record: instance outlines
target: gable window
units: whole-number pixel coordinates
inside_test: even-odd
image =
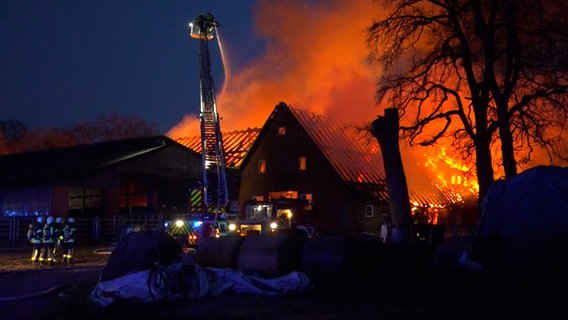
[[[286,135],[286,128],[285,126],[281,126],[277,128],[278,132],[279,137],[280,136],[282,135]]]
[[[299,159],[299,170],[304,171],[305,171],[307,167],[307,162],[305,161],[307,161],[305,156],[300,156]]]
[[[371,218],[374,217],[374,206],[372,205],[365,205],[365,217]]]
[[[266,161],[264,160],[259,160],[258,163],[258,173],[265,173],[266,171]]]

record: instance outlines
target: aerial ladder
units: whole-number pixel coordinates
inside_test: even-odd
[[[214,221],[216,224],[219,214],[227,213],[228,208],[228,192],[225,168],[225,162],[222,137],[216,103],[215,92],[210,59],[208,42],[213,38],[213,34],[216,30],[219,24],[211,14],[200,14],[194,21],[189,24],[191,31],[191,37],[199,40],[200,86],[200,121],[202,154],[203,192],[204,209],[209,213],[214,210],[215,216]]]

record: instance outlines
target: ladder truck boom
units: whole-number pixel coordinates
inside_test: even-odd
[[[213,34],[216,30],[219,24],[211,14],[200,14],[190,25],[191,31],[191,37],[199,40],[200,87],[200,120],[202,155],[203,188],[205,208],[214,208],[216,221],[218,213],[227,211],[228,201],[228,192],[225,168],[225,162],[222,137],[216,103],[215,92],[210,59],[208,42],[213,38]]]

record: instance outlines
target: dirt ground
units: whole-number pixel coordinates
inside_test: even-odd
[[[110,246],[78,246],[74,264],[56,264],[52,266],[32,265],[29,260],[31,249],[24,247],[0,250],[0,309],[3,313],[1,319],[388,319],[476,319],[500,317],[521,319],[550,318],[568,311],[567,277],[559,273],[550,274],[474,273],[453,269],[420,268],[410,267],[383,268],[374,274],[360,274],[328,279],[307,293],[283,296],[272,296],[230,293],[195,299],[188,298],[151,304],[143,304],[137,301],[124,301],[107,310],[99,309],[88,302],[88,296],[96,284],[112,250]]]
[[[31,259],[32,248],[24,245],[0,248],[0,309],[3,313],[1,319],[71,319],[73,314],[77,314],[79,310],[83,310],[87,295],[98,282],[99,276],[106,263],[112,249],[112,246],[79,246],[76,250],[74,263],[70,264],[64,263],[56,263],[52,265],[32,264]]]
[[[9,271],[13,271],[50,270],[63,268],[78,267],[104,266],[114,246],[112,245],[78,245],[75,251],[75,256],[72,264],[57,262],[53,265],[31,264],[31,257],[32,251],[31,247],[24,245],[16,245],[18,246],[0,248],[0,272]]]

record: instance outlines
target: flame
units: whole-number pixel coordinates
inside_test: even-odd
[[[379,73],[375,67],[367,63],[367,52],[365,40],[366,29],[381,11],[373,0],[352,2],[344,0],[326,1],[321,3],[296,0],[283,2],[267,0],[260,0],[255,5],[255,27],[257,36],[267,44],[259,58],[238,70],[228,64],[228,58],[224,58],[225,70],[231,70],[231,78],[224,81],[222,90],[217,94],[217,109],[222,120],[221,127],[223,131],[231,131],[249,127],[261,127],[277,104],[282,100],[290,105],[310,111],[325,114],[332,120],[340,120],[344,122],[367,122],[379,113],[375,105],[376,80]],[[166,134],[172,138],[199,135],[198,115],[188,115]],[[230,55],[231,48],[240,45],[225,36],[223,40],[223,56]]]
[[[298,0],[284,1],[270,0],[258,0],[254,8],[255,35],[266,44],[258,58],[239,68],[228,64],[231,49],[239,46],[236,40],[223,37],[222,53],[226,70],[223,88],[217,97],[217,108],[222,119],[221,129],[226,132],[262,126],[274,108],[280,101],[316,114],[323,114],[334,123],[368,123],[384,112],[384,106],[377,105],[375,98],[377,80],[381,74],[378,66],[367,63],[366,30],[374,20],[381,19],[384,12],[375,0],[352,1],[348,0],[312,1]],[[407,172],[407,174],[428,175],[441,187],[453,192],[458,198],[468,192],[478,193],[474,163],[464,161],[452,150],[451,142],[447,141],[432,149],[414,146],[405,153],[415,156],[410,161],[419,161],[423,172]],[[199,116],[189,114],[166,134],[173,138],[199,136]],[[493,147],[495,160],[494,171],[498,179],[502,173],[497,142]],[[537,160],[535,152],[533,160],[519,163],[521,169],[547,161],[546,157]],[[401,119],[401,124],[414,118],[407,109],[406,119]],[[419,46],[428,46],[427,38]],[[379,150],[369,150],[373,154]]]
[[[238,70],[228,64],[231,48],[239,45],[225,37],[221,46],[226,77],[221,91],[217,97],[217,109],[222,120],[221,127],[223,131],[233,131],[251,127],[261,127],[277,104],[282,101],[292,106],[317,114],[325,114],[328,120],[335,123],[368,123],[384,110],[375,101],[376,82],[381,72],[367,61],[366,30],[383,12],[374,0],[361,1],[335,0],[322,2],[259,0],[255,7],[255,25],[257,37],[266,42],[264,50],[258,59]],[[174,138],[200,135],[198,115],[186,115],[183,120],[166,134]],[[451,186],[451,178],[437,169],[431,174],[448,190]],[[449,165],[465,172],[469,169],[453,163],[451,158],[444,153],[438,156]],[[436,169],[436,153],[426,155],[425,165]],[[426,178],[424,170],[406,173]],[[406,150],[408,161],[418,161],[407,155],[414,152]],[[371,153],[380,152],[376,144]],[[435,186],[423,186],[434,191]]]
[[[184,116],[183,120],[172,128],[169,131],[166,135],[174,139],[182,137],[191,136],[200,136],[200,121],[197,115],[188,114]]]

